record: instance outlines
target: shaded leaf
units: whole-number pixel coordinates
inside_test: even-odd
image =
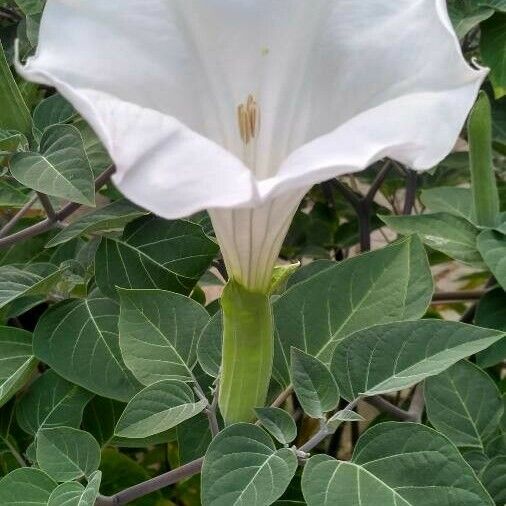
[[[487,464],[480,474],[481,481],[492,497],[497,505],[502,505],[506,504],[506,455],[492,459],[488,464]]]
[[[446,213],[406,216],[381,216],[382,220],[392,229],[401,234],[418,234],[426,245],[450,257],[467,264],[481,266],[483,262],[481,256],[477,250],[476,241],[479,230],[465,219]]]
[[[494,275],[498,282],[505,291],[506,289],[506,236],[497,232],[490,230],[485,230],[478,237],[478,248],[486,264]]]
[[[276,328],[275,343],[274,377],[283,387],[290,383],[289,370],[290,347],[295,347],[328,363],[338,342],[351,333],[378,323],[420,318],[425,313],[433,294],[433,283],[424,249],[418,238],[413,236],[379,250],[338,263],[298,283],[287,291],[273,303]]]
[[[308,415],[314,418],[322,418],[326,412],[333,410],[338,404],[340,395],[338,387],[334,378],[326,366],[320,361],[314,357],[292,347],[291,354],[291,378],[294,389],[301,406]]]
[[[33,373],[36,368],[37,362],[33,355],[32,344],[32,335],[28,332],[20,329],[9,327],[0,327],[0,406],[6,403],[27,381]]]
[[[89,477],[98,469],[100,462],[100,448],[96,440],[89,433],[69,427],[58,427],[56,428],[42,428],[37,434],[37,448],[36,453],[38,466],[57,482],[64,482],[78,479],[83,477]]]
[[[437,187],[422,190],[420,198],[423,204],[428,207],[431,211],[436,213],[440,212],[447,213],[466,219],[467,221],[474,222],[473,199],[471,190],[467,188],[451,187]]]
[[[490,376],[468,361],[463,361],[456,364],[442,373],[426,380],[424,390],[428,417],[431,424],[440,432],[446,435],[456,446],[485,448],[485,442],[493,433],[496,429],[503,412],[503,402],[500,392]]]
[[[12,175],[22,184],[37,191],[85,205],[95,206],[95,197],[94,176],[84,150],[83,141],[78,130],[73,125],[55,125],[46,129],[42,136],[40,143],[40,152],[18,153],[11,158],[10,167]]]
[[[197,350],[198,361],[203,370],[209,375],[216,378],[219,374],[221,365],[222,353],[223,319],[222,311],[217,311],[211,318],[202,331],[198,341]]]
[[[292,442],[297,435],[297,428],[294,420],[291,415],[282,409],[273,407],[266,407],[264,408],[256,408],[255,412],[265,429],[269,431],[272,436],[282,444],[288,444]]]
[[[33,114],[33,124],[35,128],[42,132],[48,127],[59,124],[64,124],[72,120],[77,114],[72,105],[60,95],[57,93],[41,101],[35,108]]]
[[[57,485],[51,478],[42,471],[34,468],[21,468],[11,472],[11,473],[0,480],[0,504],[3,506],[47,506],[48,501],[51,493]]]
[[[48,242],[46,246],[48,248],[65,243],[77,237],[84,235],[122,230],[124,226],[135,219],[141,217],[147,213],[128,201],[123,199],[111,203],[101,208],[95,210],[79,218],[71,223]]]
[[[18,423],[23,430],[29,434],[35,434],[40,428],[49,427],[67,426],[76,428],[80,425],[84,408],[91,398],[92,394],[64,380],[50,369],[37,379],[17,404],[16,415]]]
[[[264,506],[270,505],[284,493],[296,471],[297,465],[297,459],[293,451],[285,448],[277,450],[271,438],[260,428],[252,424],[239,423],[228,427],[214,438],[205,456],[202,471],[202,506],[227,506],[231,505]]]
[[[481,55],[484,62],[491,69],[490,76],[493,86],[496,98],[499,99],[506,95],[506,60],[504,56],[506,52],[506,8],[504,13],[497,13],[481,25],[481,34],[480,45]]]
[[[375,326],[355,333],[340,343],[333,357],[331,369],[338,382],[342,395],[348,400],[353,400],[362,395],[369,396],[401,390],[417,383],[426,378],[440,373],[458,361],[484,349],[504,337],[504,333],[455,322],[427,319],[414,322],[400,322]]]
[[[206,400],[195,401],[195,397],[191,388],[185,382],[174,380],[164,380],[147,387],[134,396],[123,412],[116,426],[115,435],[120,437],[133,438],[142,438],[163,432],[194,416],[203,410],[207,404]]]
[[[118,329],[119,306],[115,301],[99,296],[87,298],[89,299],[68,300],[53,306],[40,318],[34,333],[34,352],[36,356],[50,366],[63,377],[97,394],[126,402],[139,390],[140,386],[123,362],[120,351]]]
[[[161,289],[188,295],[201,276],[208,268],[218,250],[217,245],[204,232],[200,226],[186,220],[168,221],[150,216],[131,222],[125,229],[123,238],[119,240],[104,238],[97,252],[96,261],[96,276],[97,284],[103,293],[111,297],[117,297],[116,287],[136,289]]]
[[[193,378],[192,369],[196,361],[196,347],[198,338],[209,319],[209,314],[200,304],[185,296],[160,290],[124,290],[119,290],[121,305],[119,325],[121,350],[127,366],[142,384],[149,385],[164,379],[177,379],[190,382]]]

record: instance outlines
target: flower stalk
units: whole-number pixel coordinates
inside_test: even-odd
[[[492,150],[492,126],[490,102],[485,92],[481,92],[477,101],[470,115],[468,126],[470,161],[470,165],[475,217],[479,226],[488,227],[495,227],[499,212],[499,199],[497,185],[494,173]]]
[[[220,410],[226,424],[252,421],[255,415],[254,408],[264,406],[271,376],[273,360],[273,318],[269,294],[250,291],[232,279],[226,286],[221,300],[223,315],[223,350],[219,400]]]

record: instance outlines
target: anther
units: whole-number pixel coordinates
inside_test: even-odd
[[[240,135],[243,142],[247,145],[253,139],[258,136],[260,125],[260,111],[257,103],[253,96],[249,95],[245,103],[238,106],[238,120]]]

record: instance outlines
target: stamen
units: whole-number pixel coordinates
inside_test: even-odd
[[[245,103],[238,106],[238,121],[240,134],[241,138],[246,146],[251,140],[258,136],[260,128],[260,110],[255,99],[252,95],[249,95]]]

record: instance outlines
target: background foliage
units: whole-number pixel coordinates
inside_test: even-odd
[[[388,159],[355,176],[330,181],[313,188],[298,211],[282,251],[284,263],[303,263],[273,298],[276,332],[276,351],[270,406],[256,410],[261,425],[239,424],[224,429],[216,409],[216,384],[221,357],[221,320],[218,296],[225,280],[222,261],[206,213],[170,222],[155,217],[122,198],[108,180],[114,169],[102,144],[69,103],[52,90],[21,81],[10,72],[17,37],[22,58],[35,50],[43,0],[0,0],[0,170],[0,498],[1,506],[124,504],[147,506],[232,504],[257,505],[477,505],[506,503],[506,339],[506,0],[448,0],[449,11],[466,56],[492,68],[485,89],[492,105],[492,156],[502,212],[493,226],[484,228],[477,220],[470,183],[468,133],[464,131],[455,152],[430,172],[418,175]],[[132,487],[156,476],[162,476],[154,487]]]

